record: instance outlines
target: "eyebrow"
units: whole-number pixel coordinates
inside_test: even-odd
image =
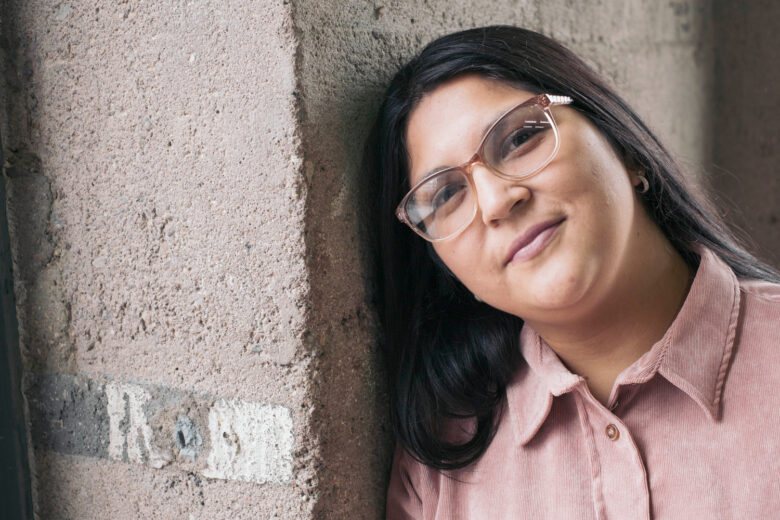
[[[528,100],[525,100],[501,112],[485,126],[481,134],[480,140],[480,144],[482,143],[487,133],[495,123],[507,113]],[[444,170],[457,167],[459,165],[455,165],[451,166],[438,166],[431,169],[422,176],[413,185],[423,181],[435,173]]]
[[[452,168],[455,166],[439,166],[430,170],[420,177],[420,179],[413,184],[413,186],[426,179],[432,175],[440,171]]]

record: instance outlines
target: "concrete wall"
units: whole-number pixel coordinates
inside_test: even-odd
[[[431,38],[456,29],[494,23],[511,23],[542,30],[580,52],[618,88],[698,176],[712,160],[713,96],[720,78],[714,75],[713,6],[704,0],[662,2],[596,0],[371,2],[349,0],[309,1],[125,3],[1,0],[0,33],[3,72],[0,123],[7,160],[5,168],[30,431],[36,507],[40,518],[367,518],[380,518],[391,444],[386,420],[375,318],[370,304],[372,274],[361,217],[366,214],[361,147],[391,73]]]

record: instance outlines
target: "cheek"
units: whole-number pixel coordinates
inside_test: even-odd
[[[629,175],[622,163],[610,148],[592,144],[584,148],[576,167],[576,179],[568,191],[568,195],[574,200],[578,200],[582,210],[587,212],[588,220],[601,223],[613,222],[613,219],[630,215],[633,195]]]
[[[480,258],[473,253],[480,250],[473,242],[468,240],[468,236],[462,235],[452,243],[443,245],[439,244],[434,244],[434,249],[440,258],[449,269],[458,279],[462,283],[473,292],[478,292],[485,284],[484,279],[490,276],[487,266],[482,263]]]
[[[590,188],[585,192],[588,196],[587,200],[590,205],[590,209],[593,213],[593,218],[597,220],[610,221],[618,216],[625,208],[625,195],[622,183],[618,176],[610,173],[597,165],[593,165],[589,172]]]

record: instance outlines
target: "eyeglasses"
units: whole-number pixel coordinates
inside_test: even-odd
[[[573,100],[567,96],[541,94],[508,110],[489,128],[472,158],[461,165],[432,172],[416,184],[401,201],[396,210],[397,218],[426,240],[433,242],[449,239],[463,231],[474,219],[478,207],[475,187],[470,169],[474,163],[481,162],[500,178],[514,181],[528,177],[540,171],[553,159],[559,149],[559,132],[550,110],[551,106],[571,104]]]

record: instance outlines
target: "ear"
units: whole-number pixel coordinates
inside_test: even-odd
[[[649,182],[645,173],[641,171],[633,174],[634,178],[633,177],[632,181],[634,188],[640,195],[645,194],[649,190],[650,186]]]
[[[630,180],[633,186],[637,187],[647,182],[644,168],[639,163],[636,158],[624,151],[621,155],[623,163],[629,175]],[[645,181],[642,181],[644,177]]]

